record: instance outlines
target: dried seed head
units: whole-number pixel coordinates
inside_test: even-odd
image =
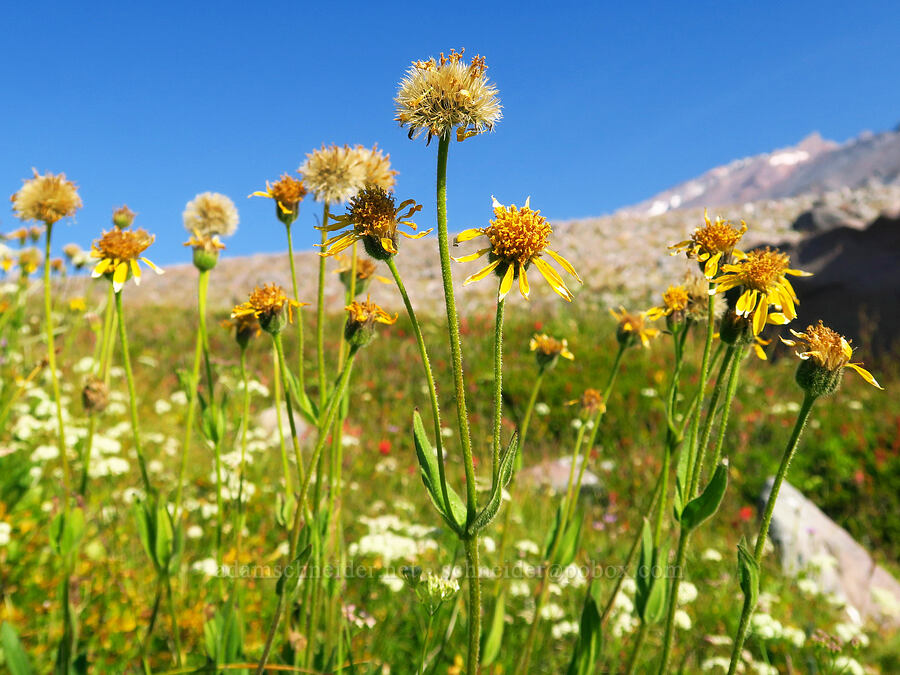
[[[36,220],[48,225],[52,225],[64,217],[73,216],[82,205],[75,184],[65,178],[64,174],[55,175],[51,173],[41,175],[33,168],[33,178],[25,180],[22,188],[11,197],[14,213],[22,220]]]

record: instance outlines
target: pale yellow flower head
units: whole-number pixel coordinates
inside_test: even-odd
[[[805,362],[798,371],[797,378],[799,384],[805,389],[811,389],[818,395],[833,393],[839,383],[841,371],[846,367],[853,369],[868,383],[878,388],[883,389],[870,372],[862,367],[862,363],[850,363],[853,351],[848,340],[827,326],[820,320],[817,325],[809,325],[805,332],[790,331],[795,339],[781,339],[785,344],[796,348],[796,355]]]
[[[197,238],[205,238],[231,236],[236,231],[239,221],[238,211],[231,199],[221,193],[205,192],[198,195],[186,205],[183,215],[184,227]]]
[[[546,334],[536,334],[530,339],[529,346],[530,350],[534,352],[538,365],[542,369],[546,369],[554,366],[560,357],[570,360],[574,360],[574,354],[568,349],[568,343],[566,339],[558,339]]]
[[[375,144],[371,149],[358,145],[353,150],[362,169],[363,174],[361,188],[367,186],[375,186],[389,192],[395,187],[397,171],[391,169],[390,155],[385,155]]]
[[[74,183],[66,179],[64,174],[55,175],[51,173],[41,175],[33,168],[33,178],[25,180],[22,188],[11,197],[12,207],[16,216],[22,220],[36,220],[48,225],[52,225],[64,217],[73,216],[82,204]]]
[[[345,145],[341,146],[333,145],[323,147],[307,154],[307,159],[299,169],[306,187],[313,195],[316,200],[335,204],[344,202],[357,193],[365,184],[366,168],[361,161],[359,149]]]
[[[448,135],[455,129],[458,141],[491,130],[501,116],[501,107],[495,86],[485,78],[486,65],[484,57],[476,56],[467,64],[462,58],[464,50],[458,52],[453,49],[447,58],[442,52],[439,61],[433,58],[413,63],[400,83],[395,102],[395,119],[403,127],[408,127],[410,140],[426,133],[429,143],[432,137]]]

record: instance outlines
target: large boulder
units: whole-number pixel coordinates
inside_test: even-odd
[[[829,231],[837,227],[848,226],[861,229],[865,224],[865,220],[859,218],[857,214],[849,212],[844,208],[824,204],[815,206],[811,209],[800,214],[790,227],[799,232],[816,234]]]
[[[783,570],[792,577],[804,573],[815,581],[822,591],[842,598],[859,612],[862,618],[871,618],[885,625],[900,626],[900,582],[882,567],[876,564],[868,552],[844,529],[832,520],[793,486],[786,482],[782,485],[773,513],[769,535],[777,550]],[[770,477],[763,488],[760,500],[763,505],[768,499],[774,478]]]

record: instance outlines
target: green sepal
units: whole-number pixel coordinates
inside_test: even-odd
[[[653,543],[649,521],[645,518],[643,524],[640,555],[636,576],[635,609],[637,614],[644,623],[651,624],[658,622],[662,618],[665,609],[667,584],[664,577],[655,574],[658,565],[667,559],[667,552],[656,550]]]
[[[446,508],[442,493],[437,456],[430,444],[419,414],[416,409],[413,416],[413,434],[417,457],[420,465],[422,481],[435,507],[452,529],[460,536],[464,536],[466,531],[467,510],[463,501],[451,486],[447,485],[447,490],[450,512]]]
[[[681,526],[689,531],[697,528],[697,527],[715,514],[719,507],[726,491],[728,482],[728,459],[724,458],[716,469],[711,479],[702,493],[697,497],[688,502],[681,514]]]
[[[572,654],[572,658],[567,671],[567,675],[590,675],[595,672],[595,664],[598,659],[602,642],[601,619],[595,599],[588,589],[581,615],[579,635]]]
[[[500,458],[500,465],[497,480],[492,487],[492,491],[488,501],[484,508],[475,518],[468,528],[469,535],[473,536],[487,527],[497,515],[502,502],[502,491],[509,483],[513,474],[518,446],[518,435],[514,433],[507,447]]]
[[[312,546],[308,543],[293,560],[279,578],[276,584],[276,594],[281,595],[285,592],[289,597],[298,588],[301,580],[299,569],[305,565],[309,558],[312,552]],[[297,574],[293,575],[289,575],[285,572],[296,570]]]
[[[745,602],[752,608],[756,605],[759,592],[759,586],[760,568],[752,553],[749,549],[743,536],[737,546],[738,560],[738,574],[739,584],[745,598]]]

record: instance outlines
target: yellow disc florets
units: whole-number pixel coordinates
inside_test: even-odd
[[[367,298],[365,302],[354,301],[344,309],[348,312],[348,322],[360,325],[370,325],[376,322],[389,325],[395,323],[398,317],[398,314],[391,315],[378,305]]]
[[[350,201],[348,214],[358,235],[374,237],[378,239],[387,238],[394,241],[397,227],[397,211],[393,194],[387,192],[382,188],[370,185],[357,193]]]
[[[719,217],[712,221],[704,210],[705,225],[695,229],[690,239],[670,246],[673,255],[680,251],[684,251],[689,258],[695,258],[702,263],[705,276],[710,279],[716,276],[720,261],[728,262],[736,246],[747,230],[746,224],[742,221],[740,228],[735,227],[732,223]]]
[[[840,383],[840,373],[846,367],[856,371],[866,381],[879,389],[883,389],[871,373],[859,363],[850,362],[853,352],[850,341],[828,327],[820,320],[817,325],[809,325],[804,333],[791,330],[794,340],[782,339],[785,344],[796,348],[796,354],[803,362],[797,372],[797,381],[804,389],[817,396],[833,393]]]
[[[537,211],[532,211],[527,204],[520,209],[516,205],[504,206],[495,202],[494,209],[494,217],[484,232],[491,244],[493,254],[504,261],[525,264],[543,252],[547,246],[552,229],[550,223]]]
[[[307,191],[302,181],[284,173],[279,180],[270,185],[267,184],[268,191],[272,198],[292,211],[306,195]]]
[[[683,286],[670,286],[663,294],[663,303],[666,309],[669,313],[674,312],[679,312],[683,311],[687,308],[689,301],[688,291]]]
[[[605,412],[606,408],[602,393],[598,390],[592,388],[588,388],[583,393],[581,397],[575,401],[570,402],[573,404],[578,403],[585,414],[592,415],[601,412]]]
[[[72,216],[83,205],[74,183],[66,179],[64,174],[55,175],[51,173],[40,175],[35,168],[33,178],[25,180],[23,187],[11,197],[14,213],[22,220],[38,220],[50,226],[65,217]]]
[[[102,237],[94,242],[93,247],[95,252],[94,257],[127,262],[138,259],[141,255],[154,241],[155,237],[143,229],[129,230],[115,228],[103,233]]]
[[[546,356],[551,357],[561,356],[570,360],[574,359],[574,355],[569,351],[567,340],[565,339],[560,340],[546,334],[535,334],[531,339],[529,345],[531,351],[535,351]]]
[[[789,267],[789,256],[777,250],[773,250],[768,248],[750,251],[745,260],[735,267],[736,274],[741,278],[742,285],[751,289],[763,292],[767,291],[783,278]]]
[[[309,303],[299,303],[289,298],[283,288],[274,283],[270,283],[261,287],[256,287],[250,294],[247,301],[233,308],[231,319],[238,319],[248,316],[253,316],[257,318],[262,328],[273,335],[279,333],[286,324],[292,321],[292,309],[300,307]]]

